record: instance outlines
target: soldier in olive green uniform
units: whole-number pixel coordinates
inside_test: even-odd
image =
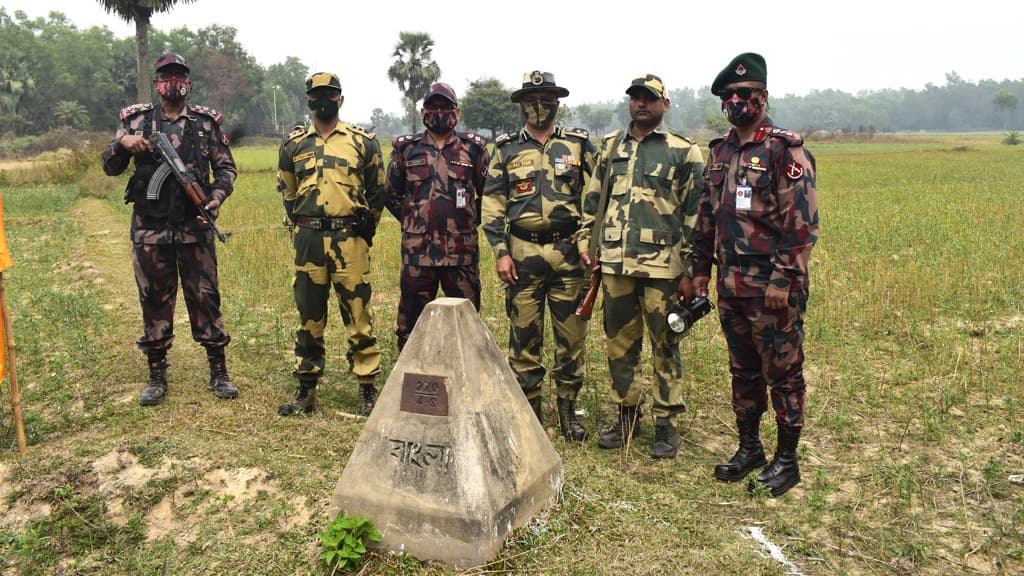
[[[298,228],[293,240],[295,250],[293,290],[301,324],[296,333],[294,374],[299,383],[295,399],[280,406],[279,414],[309,413],[315,409],[315,387],[324,370],[324,331],[327,321],[327,305],[331,285],[337,294],[342,319],[348,330],[348,362],[360,385],[360,414],[369,415],[376,398],[375,379],[380,370],[380,352],[373,330],[369,305],[371,296],[369,247],[385,201],[383,164],[380,147],[374,135],[356,126],[339,121],[338,112],[343,102],[340,81],[334,73],[314,73],[306,82],[308,107],[313,111],[312,126],[294,129],[279,150],[278,190],[282,193],[286,216]]]
[[[674,458],[678,449],[677,415],[686,409],[682,396],[682,365],[677,339],[667,326],[666,312],[681,293],[691,298],[693,292],[690,265],[690,237],[696,221],[697,204],[703,184],[704,163],[699,148],[684,137],[659,127],[670,104],[661,79],[651,74],[634,79],[627,90],[632,121],[627,129],[616,131],[602,141],[597,164],[584,201],[582,223],[578,237],[579,250],[585,266],[599,266],[603,280],[604,316],[609,368],[612,381],[610,400],[620,408],[616,423],[599,437],[600,448],[618,448],[638,433],[641,395],[638,370],[645,324],[653,347],[654,373],[653,413],[656,424],[651,456],[658,458]],[[596,238],[591,238],[605,173],[609,170],[607,206]],[[587,253],[591,242],[598,243],[595,263]]]
[[[583,383],[585,322],[574,314],[581,293],[583,276],[574,236],[579,227],[582,193],[593,164],[595,149],[584,130],[554,125],[560,97],[568,96],[569,90],[556,85],[553,74],[536,71],[525,74],[522,88],[512,93],[512,101],[520,104],[526,122],[522,129],[498,136],[484,189],[482,222],[485,234],[495,253],[498,277],[507,285],[506,306],[510,321],[509,362],[539,420],[542,410],[544,307],[548,304],[555,341],[553,378],[556,384],[559,421],[564,439],[582,442],[588,433],[576,417],[575,402]]]

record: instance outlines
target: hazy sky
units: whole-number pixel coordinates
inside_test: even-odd
[[[519,87],[524,72],[535,69],[550,71],[572,93],[562,101],[568,105],[620,99],[631,78],[649,72],[660,75],[669,89],[706,87],[735,54],[747,51],[760,52],[767,60],[769,90],[777,95],[804,94],[813,89],[835,89],[851,92],[889,88],[923,89],[926,84],[945,85],[945,75],[955,70],[965,81],[1023,79],[1024,71],[1020,6],[1011,0],[976,0],[964,3],[905,0],[842,2],[799,0],[772,2],[702,2],[665,1],[621,2],[562,0],[508,2],[451,0],[440,2],[305,0],[286,4],[248,0],[200,0],[154,16],[151,25],[164,31],[182,27],[196,29],[216,23],[237,28],[239,43],[265,67],[295,55],[313,71],[333,71],[340,76],[346,100],[341,117],[354,122],[368,120],[373,107],[400,114],[402,95],[386,75],[400,31],[427,31],[435,41],[434,56],[445,80],[461,95],[471,81],[490,75],[510,87]],[[117,37],[134,37],[134,27],[105,12],[97,0],[0,0],[10,16],[22,9],[30,18],[45,17],[52,11],[63,12],[79,29],[106,25]]]

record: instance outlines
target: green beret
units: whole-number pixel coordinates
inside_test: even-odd
[[[764,58],[759,54],[748,52],[736,56],[716,77],[711,87],[711,93],[717,96],[724,87],[733,83],[751,81],[767,84],[767,70]]]

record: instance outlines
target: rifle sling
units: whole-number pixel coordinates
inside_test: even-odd
[[[625,132],[622,135],[616,136],[613,140],[611,148],[605,164],[605,171],[602,177],[599,200],[594,222],[591,233],[590,243],[588,251],[591,261],[594,261],[599,248],[600,238],[603,228],[603,221],[606,209],[609,192],[609,187],[608,187],[612,161],[616,155],[620,141],[624,138]]]

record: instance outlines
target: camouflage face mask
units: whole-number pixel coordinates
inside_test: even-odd
[[[175,77],[157,80],[156,85],[156,90],[158,94],[167,100],[174,102],[184,99],[187,95],[191,87],[191,83],[186,79]]]
[[[550,125],[555,119],[559,105],[557,102],[552,106],[545,105],[541,102],[538,101],[529,103],[525,102],[521,103],[521,110],[526,122],[531,125],[544,127]]]

